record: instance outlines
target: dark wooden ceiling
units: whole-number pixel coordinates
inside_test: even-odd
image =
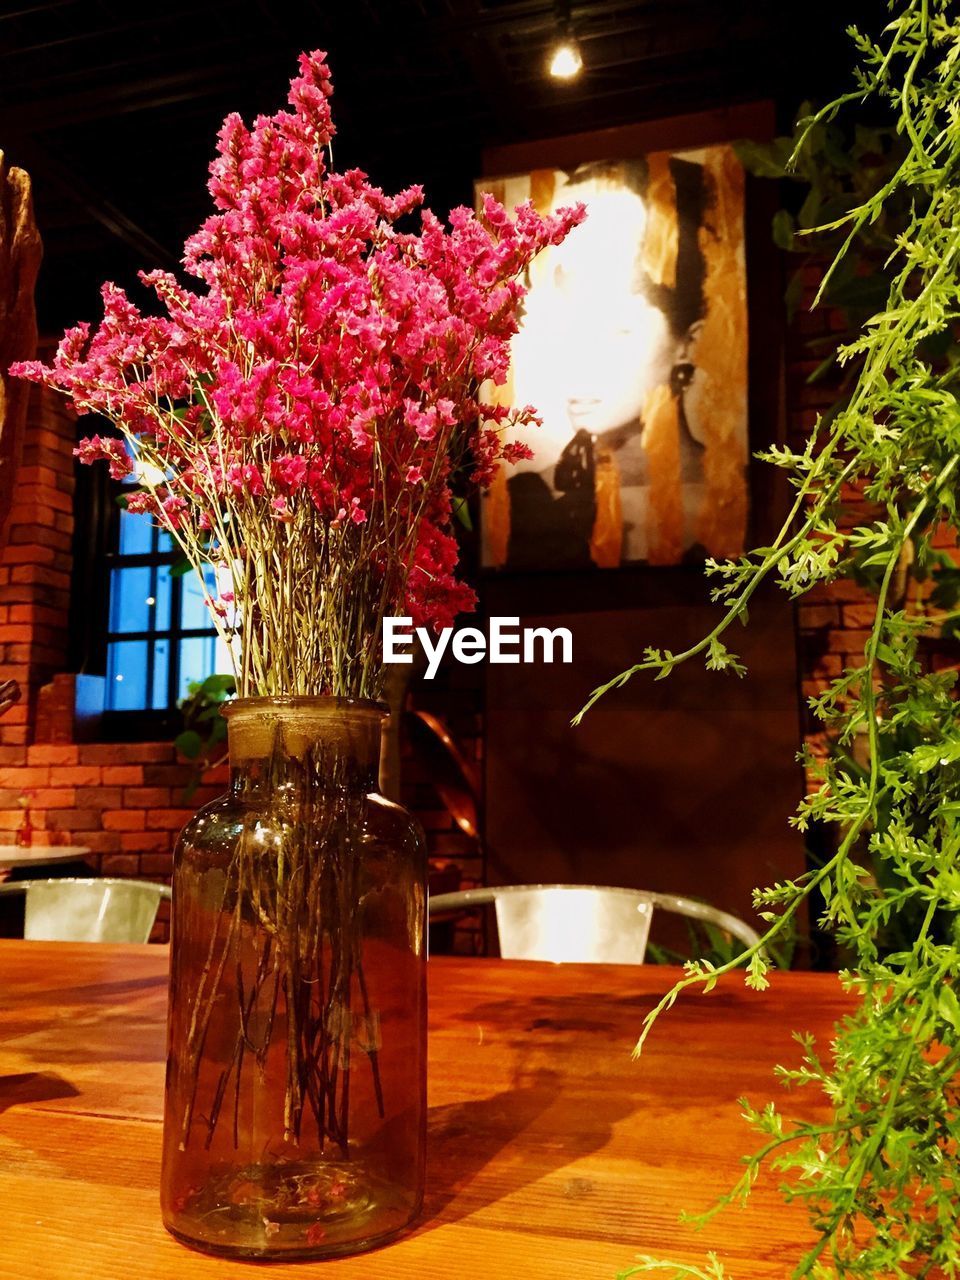
[[[281,104],[300,49],[327,48],[336,83],[337,162],[364,167],[385,187],[421,179],[437,212],[468,199],[483,147],[626,123],[766,97],[774,98],[785,121],[803,96],[820,96],[842,81],[851,54],[842,29],[861,5],[854,0],[807,0],[799,7],[777,0],[586,0],[572,5],[572,24],[583,51],[585,72],[575,83],[556,83],[545,74],[547,55],[558,29],[554,0],[168,0],[150,5],[123,0],[4,0],[0,7],[0,147],[34,174],[38,216],[47,251],[40,292],[41,321],[49,330],[96,311],[96,288],[106,274],[128,283],[138,267],[177,262],[182,241],[206,213],[205,174],[218,125],[227,111],[270,112]]]

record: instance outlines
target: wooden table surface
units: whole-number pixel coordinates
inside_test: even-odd
[[[676,1224],[680,1209],[700,1210],[737,1176],[740,1155],[753,1144],[735,1101],[744,1092],[760,1103],[780,1092],[770,1076],[774,1062],[798,1060],[790,1031],[809,1028],[825,1037],[845,1003],[834,976],[784,973],[764,997],[749,992],[734,978],[709,996],[688,996],[664,1019],[639,1064],[630,1052],[644,1013],[676,974],[671,970],[436,958],[430,964],[429,1162],[426,1207],[415,1231],[383,1251],[336,1262],[272,1266],[269,1280],[323,1270],[346,1280],[498,1280],[613,1280],[640,1250],[694,1262],[712,1247],[722,1255],[736,1280],[786,1279],[807,1235],[803,1210],[784,1206],[773,1185],[760,1184],[747,1211],[727,1211],[700,1234]],[[167,1235],[160,1222],[158,1200],[167,954],[162,947],[0,942],[0,1196],[5,1227],[0,1255],[2,1280],[159,1280],[253,1276],[255,1266],[193,1254]],[[785,1096],[788,1113],[810,1115],[809,1105]]]

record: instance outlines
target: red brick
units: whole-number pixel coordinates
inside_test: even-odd
[[[866,630],[836,630],[828,632],[828,646],[830,651],[837,653],[862,655],[870,638],[870,632]]]
[[[144,831],[140,832],[126,832],[119,834],[121,849],[125,852],[162,852],[171,848],[172,842],[171,837],[172,833],[165,831]]]
[[[40,604],[7,604],[6,609],[9,614],[9,622],[28,622],[29,626],[46,627],[52,627],[62,632],[67,624],[67,619],[59,609],[48,609]]]
[[[79,748],[75,745],[48,745],[43,744],[29,746],[27,750],[27,759],[30,764],[45,765],[75,765],[79,757]]]
[[[835,605],[805,605],[802,602],[798,610],[800,627],[808,628],[836,627],[840,620],[840,608]]]
[[[55,554],[52,548],[41,546],[34,544],[16,546],[12,545],[7,547],[4,552],[4,562],[9,565],[38,564],[54,564]]]
[[[141,809],[121,809],[104,812],[102,819],[104,829],[114,831],[141,831],[145,829],[146,820],[145,811]]]
[[[95,744],[81,744],[79,748],[79,763],[87,765],[118,765],[126,763],[129,759],[131,748],[126,744]]]
[[[82,787],[77,792],[78,804],[87,807],[95,807],[99,809],[116,809],[121,806],[123,793],[121,787],[109,787],[98,786],[94,787]]]
[[[18,523],[32,522],[36,517],[37,509],[52,509],[68,513],[72,513],[72,504],[68,495],[59,491],[56,485],[38,484],[18,486],[16,493],[16,500],[10,515],[11,522]]]
[[[100,814],[98,810],[76,808],[50,811],[47,820],[51,830],[70,831],[84,830],[91,831],[98,830],[100,825]]]
[[[93,854],[97,854],[113,852],[119,850],[119,837],[114,833],[108,833],[98,829],[92,830],[84,830],[74,829],[70,831],[71,843],[89,848]]]
[[[76,791],[71,788],[42,788],[36,790],[30,803],[37,809],[69,809],[76,806]]]
[[[168,808],[170,803],[170,788],[163,788],[131,787],[124,790],[123,802],[125,807],[140,808]]]
[[[31,465],[22,465],[17,472],[17,480],[19,485],[36,485],[55,486],[56,473],[52,468],[33,464],[31,459]],[[29,528],[37,526],[25,522],[25,527]]]
[[[48,566],[36,564],[16,565],[11,570],[10,585],[44,586],[61,589],[68,592],[70,587],[70,576],[68,572],[59,570]]]
[[[148,786],[168,786],[176,788],[186,786],[193,774],[193,770],[189,765],[179,764],[145,764],[144,769],[144,783]]]
[[[114,786],[138,786],[143,784],[143,767],[138,765],[119,765],[115,766],[105,765],[102,771],[102,780],[105,785]]]
[[[29,644],[34,638],[33,628],[28,625],[8,623],[0,626],[0,642],[6,645]]]
[[[872,628],[876,615],[876,606],[864,602],[864,604],[852,604],[844,605],[842,609],[842,619],[844,627],[853,629],[860,628]]]
[[[31,525],[18,525],[11,530],[10,540],[13,545],[36,545],[50,547],[70,554],[70,538],[67,532],[36,524]]]
[[[99,766],[85,765],[74,765],[51,768],[51,780],[61,784],[69,784],[79,787],[98,786],[101,782],[102,774]]]
[[[148,829],[156,829],[178,831],[195,815],[196,810],[192,808],[188,809],[177,809],[149,809],[147,813],[146,822]]]
[[[34,767],[0,767],[0,786],[23,790],[33,788],[44,787],[50,785],[50,768],[36,766]]]

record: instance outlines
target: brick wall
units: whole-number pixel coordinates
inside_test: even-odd
[[[846,579],[812,589],[797,605],[799,664],[804,739],[818,756],[828,747],[822,727],[805,704],[807,699],[821,694],[844,668],[861,662],[876,610],[872,594]],[[810,385],[807,380],[829,350],[825,340],[844,341],[843,317],[826,309],[809,310],[821,277],[821,269],[813,264],[805,269],[803,297],[795,322],[788,331],[786,349],[788,436],[790,445],[802,448],[815,424],[817,415],[830,407],[839,398],[836,380],[827,380]],[[849,487],[842,494],[844,506],[843,527],[850,528],[871,522],[873,515],[860,492]],[[955,641],[930,640],[924,641],[924,650],[930,665],[936,669],[958,666],[960,647]],[[933,541],[960,565],[956,534],[944,528]],[[922,601],[930,589],[914,583],[910,588],[912,601]],[[811,351],[810,339],[824,342]]]
[[[63,404],[47,392],[34,388],[30,400],[30,415],[0,562],[0,680],[15,679],[22,689],[22,701],[0,718],[0,763],[14,763],[15,752],[7,758],[8,751],[31,741],[39,690],[65,662],[72,561],[74,467],[71,455],[75,432],[74,420]]]

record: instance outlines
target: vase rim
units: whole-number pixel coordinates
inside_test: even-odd
[[[288,695],[266,696],[258,695],[233,698],[221,706],[221,714],[228,719],[237,713],[276,710],[331,712],[342,714],[377,714],[381,716],[389,715],[389,706],[380,700],[344,697],[329,695]]]

